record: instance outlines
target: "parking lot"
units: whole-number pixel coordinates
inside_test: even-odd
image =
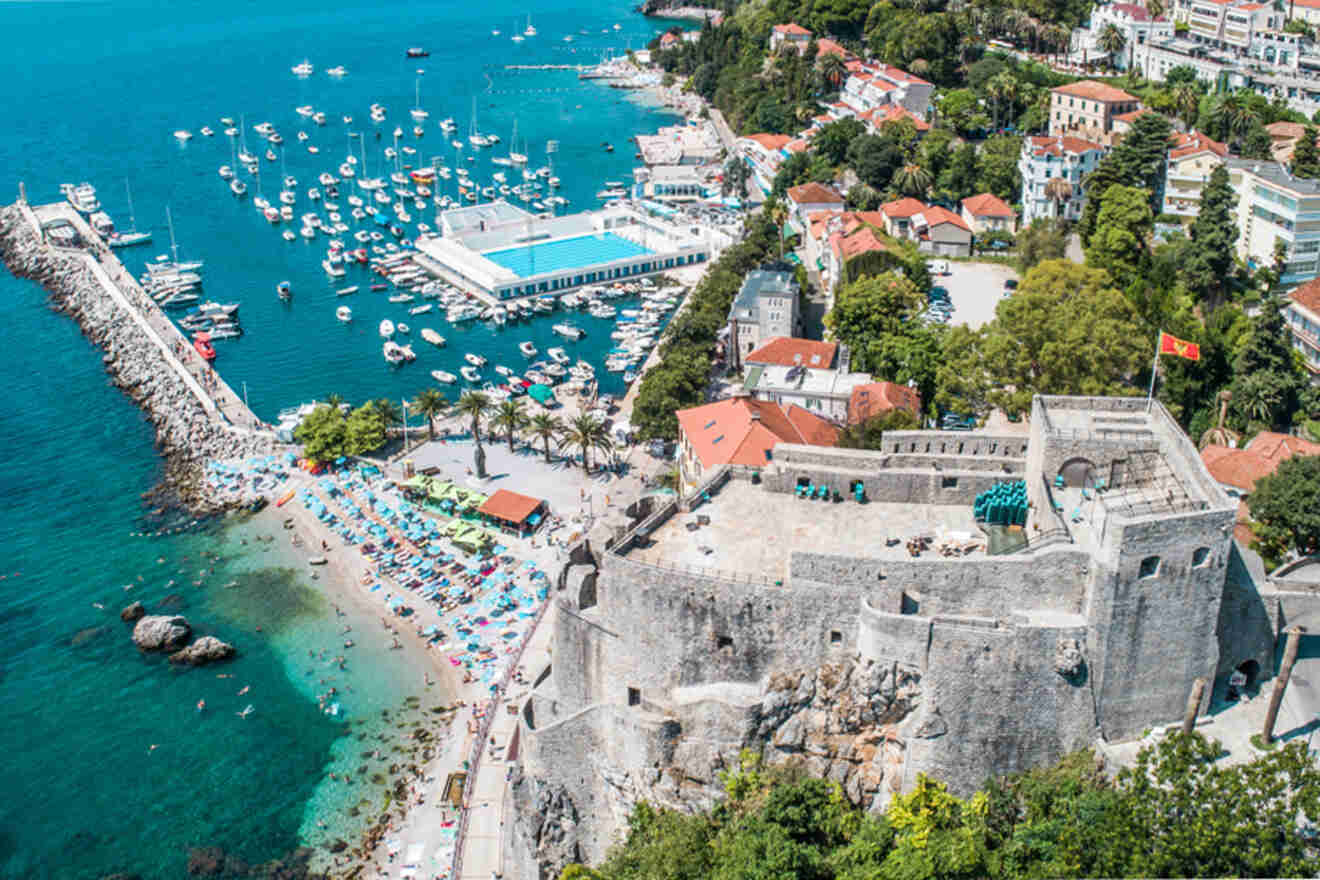
[[[932,274],[932,306],[943,300],[951,307],[937,311],[931,316],[942,321],[941,310],[949,315],[948,324],[965,324],[974,328],[982,326],[994,317],[996,305],[1005,295],[1005,281],[1018,279],[1016,271],[1009,266],[996,263],[973,263],[948,261],[949,275]],[[941,288],[947,295],[941,296]]]

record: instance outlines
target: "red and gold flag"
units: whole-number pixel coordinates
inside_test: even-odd
[[[1159,343],[1159,353],[1173,355],[1194,361],[1199,361],[1199,344],[1182,340],[1167,333],[1161,332]]]

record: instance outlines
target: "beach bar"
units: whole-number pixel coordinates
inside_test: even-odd
[[[478,509],[478,513],[497,524],[500,528],[513,531],[522,536],[535,531],[542,521],[545,511],[545,501],[503,489],[499,489],[486,500]]]

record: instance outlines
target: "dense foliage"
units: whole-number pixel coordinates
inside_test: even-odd
[[[988,878],[1188,876],[1315,876],[1320,860],[1306,835],[1312,821],[1320,817],[1320,777],[1301,740],[1234,767],[1215,763],[1223,749],[1198,734],[1173,733],[1141,751],[1135,763],[1110,781],[1089,752],[1071,755],[1055,766],[987,782],[983,790],[964,800],[923,775],[909,793],[895,796],[883,814],[862,813],[849,804],[836,784],[782,770],[765,770],[749,756],[723,779],[728,797],[703,815],[685,815],[639,803],[630,816],[627,836],[596,870],[572,864],[561,875],[562,880],[753,880],[794,877],[809,880],[930,880],[937,878]]]

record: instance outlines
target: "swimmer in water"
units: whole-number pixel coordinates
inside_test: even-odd
[[[247,694],[250,689],[250,685],[245,685],[241,690],[236,693],[240,696]]]

